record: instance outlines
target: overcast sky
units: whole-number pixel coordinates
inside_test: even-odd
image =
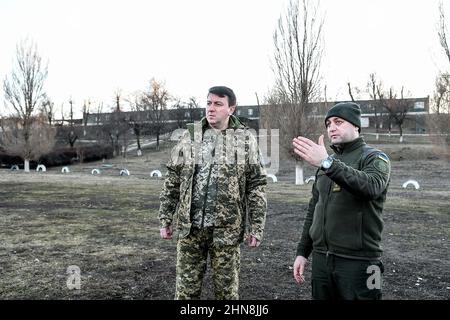
[[[273,43],[272,38],[279,16],[285,12],[288,0],[111,0],[0,0],[0,80],[10,73],[17,43],[26,36],[36,41],[40,54],[50,63],[46,87],[49,96],[59,105],[72,97],[77,108],[88,98],[95,103],[102,100],[105,105],[112,104],[115,90],[121,89],[124,95],[145,88],[152,77],[165,82],[168,90],[176,97],[186,101],[192,95],[204,104],[207,89],[214,85],[227,85],[235,90],[240,105],[256,104],[256,94],[262,100],[273,82],[271,67]],[[347,82],[364,90],[370,73],[375,72],[387,87],[392,86],[399,91],[402,85],[415,97],[432,96],[434,80],[439,69],[448,68],[437,39],[438,0],[321,0],[321,8],[325,16],[325,52],[322,64],[323,83],[327,85],[328,100],[348,100]],[[368,98],[362,92],[359,98]],[[450,2],[445,9],[450,10]]]

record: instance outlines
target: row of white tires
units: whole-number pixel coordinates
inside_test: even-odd
[[[415,180],[409,180],[402,184],[402,188],[407,188],[411,184],[417,191],[420,187],[419,183]],[[150,174],[151,177],[155,177],[162,178],[162,173],[158,170],[153,170]],[[41,164],[36,167],[36,172],[46,172],[46,167]],[[125,169],[122,169],[119,174],[121,176],[129,176],[130,174],[129,170]],[[273,174],[268,174],[267,177],[272,179],[272,182],[276,183],[278,181],[277,177]],[[315,176],[311,176],[305,180],[305,183],[308,184],[315,181]],[[97,175],[101,174],[101,169],[93,169],[91,172],[92,175]],[[69,173],[70,169],[66,166],[61,169],[61,173]],[[19,167],[16,165],[11,166],[11,171],[19,171]]]
[[[153,170],[150,174],[151,177],[156,177],[160,178],[162,177],[162,173],[158,170]],[[129,176],[130,174],[129,170],[127,169],[121,169],[119,173],[120,176]],[[39,172],[45,172],[47,171],[45,166],[41,164],[37,166],[36,171]],[[97,175],[101,174],[101,170],[99,169],[93,169],[91,172],[92,175]],[[66,166],[61,169],[61,173],[70,173],[70,168]],[[10,170],[13,171],[19,171],[19,166],[17,165],[13,165]]]

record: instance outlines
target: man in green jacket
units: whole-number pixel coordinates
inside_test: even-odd
[[[265,190],[267,183],[266,174],[261,162],[260,154],[255,136],[233,114],[236,107],[236,96],[230,88],[219,86],[210,88],[207,97],[206,117],[186,130],[172,151],[167,167],[167,174],[160,198],[161,202],[159,213],[161,225],[160,234],[163,239],[171,239],[174,223],[178,231],[175,299],[200,299],[203,279],[207,266],[207,258],[209,254],[212,269],[215,295],[216,299],[239,299],[240,244],[247,236],[249,247],[257,247],[262,239],[266,216],[267,204]]]
[[[308,257],[312,252],[312,295],[314,299],[344,299],[348,300],[361,299],[381,299],[381,275],[383,271],[383,265],[381,261],[382,249],[380,245],[383,226],[382,213],[390,178],[390,160],[382,151],[367,146],[360,134],[361,126],[361,114],[359,105],[355,103],[338,103],[328,111],[325,121],[328,136],[331,141],[331,147],[335,153],[329,156],[324,145],[324,135],[320,136],[317,144],[304,137],[293,138],[294,152],[310,164],[318,168],[301,237],[297,249],[294,265],[294,278],[300,285],[305,281],[304,272]]]

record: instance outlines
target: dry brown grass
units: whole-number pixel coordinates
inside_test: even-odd
[[[140,158],[130,157],[126,163],[132,175],[128,177],[118,175],[118,167],[98,176],[92,176],[89,171],[103,163],[82,164],[72,168],[72,174],[61,174],[59,168],[50,168],[49,172],[25,174],[3,170],[0,174],[0,227],[2,231],[0,243],[0,299],[173,299],[175,278],[175,241],[163,241],[159,239],[157,213],[162,180],[149,177],[149,171],[158,168],[164,171],[162,164],[167,156],[167,150]],[[394,161],[392,179],[384,214],[385,222],[384,240],[385,256],[384,297],[391,299],[450,299],[449,257],[450,217],[450,166],[446,161],[423,161]],[[287,169],[279,184],[270,183],[268,190],[269,208],[264,243],[255,251],[243,246],[241,274],[241,299],[310,299],[310,283],[300,288],[293,281],[291,268],[312,185],[294,186]],[[78,265],[81,271],[81,290],[68,290],[66,268],[71,265]],[[418,179],[422,190],[404,189],[400,185],[409,178]],[[211,280],[205,286],[204,299],[212,298]],[[115,159],[111,164],[121,168],[122,159]]]

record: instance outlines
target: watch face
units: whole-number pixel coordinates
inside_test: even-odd
[[[323,162],[323,168],[327,169],[331,167],[332,161],[331,163],[330,159],[325,159]]]

